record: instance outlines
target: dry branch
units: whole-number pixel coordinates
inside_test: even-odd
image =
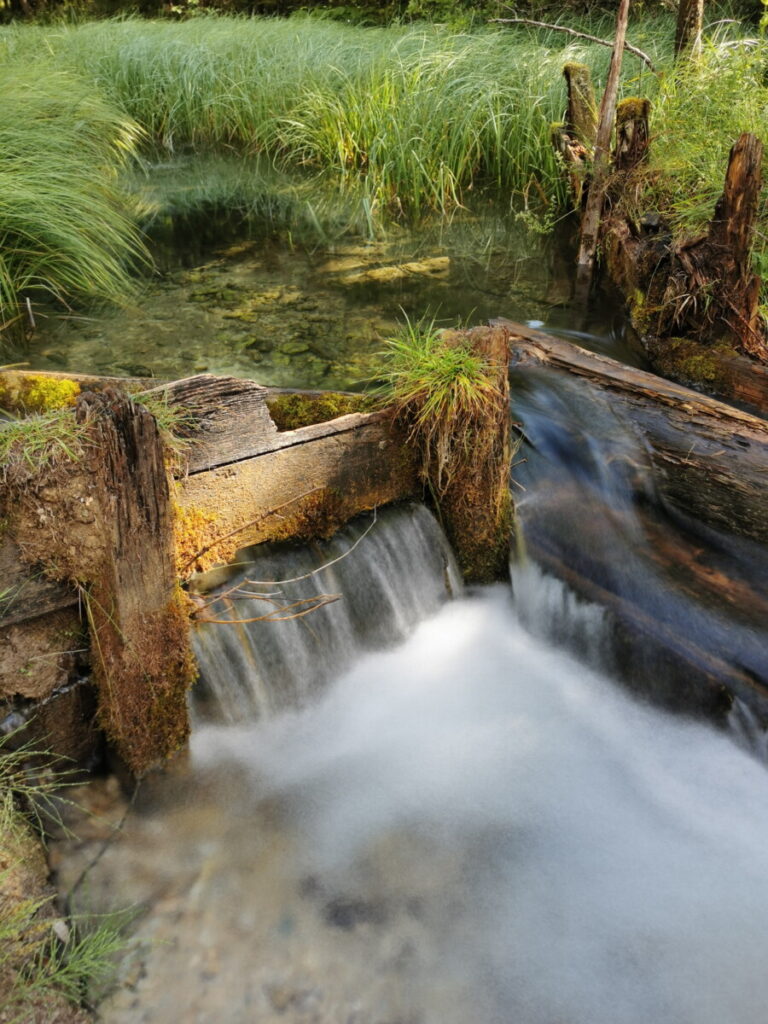
[[[529,19],[517,18],[498,18],[490,19],[490,23],[524,25],[562,32],[571,36],[584,39],[610,48],[614,47],[614,42],[586,33],[581,32],[565,26]],[[623,49],[637,57],[648,67],[651,72],[656,73],[657,69],[648,55],[638,48],[624,41]]]

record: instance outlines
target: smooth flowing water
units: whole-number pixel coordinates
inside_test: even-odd
[[[737,699],[730,712],[732,734],[643,704],[624,685],[684,707],[714,656],[755,683],[768,683],[767,553],[686,520],[663,502],[644,446],[610,402],[585,386],[528,370],[513,375],[514,409],[526,439],[514,485],[528,557],[513,568],[513,584],[463,593],[440,527],[424,509],[407,506],[354,522],[331,542],[307,548],[256,549],[222,587],[249,591],[248,600],[216,605],[216,617],[253,618],[276,602],[339,594],[343,598],[298,621],[201,626],[195,639],[203,678],[194,698],[195,725],[189,756],[141,790],[118,839],[103,852],[98,827],[89,842],[70,843],[60,870],[62,888],[98,853],[81,900],[96,910],[133,903],[142,910],[117,988],[99,1007],[103,1022],[331,1024],[764,1024],[768,990],[763,951],[768,934],[768,776],[756,755],[766,737],[750,701]],[[347,381],[350,373],[329,362],[316,381],[305,349],[278,383]],[[618,355],[622,351],[608,311],[589,346]],[[507,285],[488,299],[488,313],[523,318]],[[586,602],[551,574],[559,568],[564,579],[584,580],[605,603]],[[743,601],[725,603],[718,595],[718,573],[738,580]],[[451,268],[438,288],[449,297],[458,279]],[[126,806],[113,796],[104,802],[117,820]],[[582,336],[564,312],[560,329]],[[263,304],[254,324],[272,324]],[[297,253],[295,263],[328,257]],[[243,369],[225,360],[209,368]]]

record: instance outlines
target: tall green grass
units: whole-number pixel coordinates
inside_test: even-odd
[[[26,319],[25,299],[44,293],[64,303],[78,296],[111,301],[124,295],[131,282],[126,260],[141,253],[141,242],[117,179],[118,172],[135,147],[140,132],[127,116],[117,111],[74,76],[45,61],[33,63],[19,60],[0,65],[0,304],[0,334],[21,330]]]
[[[311,18],[273,19],[197,18],[184,23],[126,20],[57,28],[24,27],[5,31],[0,38],[11,62],[52,53],[57,63],[81,75],[109,102],[142,125],[153,140],[169,150],[224,148],[268,155],[278,166],[330,171],[341,189],[363,186],[373,209],[412,213],[425,208],[447,211],[483,185],[509,196],[534,196],[543,204],[562,201],[566,195],[549,139],[549,123],[561,116],[565,101],[561,67],[566,60],[585,60],[602,79],[610,51],[593,45],[565,44],[566,36],[490,30],[455,34],[435,26],[363,29]],[[673,26],[668,17],[656,23],[655,55],[670,47]],[[625,76],[631,80],[641,71],[636,59],[629,57]]]
[[[663,79],[652,113],[652,140],[649,185],[643,201],[656,205],[670,221],[678,234],[696,234],[711,218],[716,201],[722,192],[729,151],[740,134],[751,131],[768,144],[768,42],[763,38],[748,41],[716,38],[706,41],[700,57],[681,64]],[[762,234],[757,244],[760,251],[766,247],[766,239]],[[764,233],[767,210],[764,202],[762,220]]]

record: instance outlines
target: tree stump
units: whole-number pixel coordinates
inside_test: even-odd
[[[699,238],[678,244],[671,252],[669,277],[661,295],[652,296],[649,301],[661,311],[655,333],[660,336],[689,336],[707,345],[727,344],[763,363],[768,363],[768,344],[758,308],[760,278],[752,272],[750,258],[761,186],[762,144],[754,135],[747,133],[740,137],[731,150],[723,193],[717,203],[707,234]]]
[[[446,487],[430,476],[430,464],[425,465],[425,472],[438,508],[442,523],[451,542],[465,581],[473,583],[489,583],[508,576],[510,544],[513,518],[510,490],[511,451],[509,401],[509,333],[505,327],[477,327],[469,331],[447,331],[442,335],[446,344],[468,344],[474,354],[480,356],[489,368],[494,383],[494,394],[486,396],[483,406],[469,423],[463,421],[456,427],[462,434],[451,447],[451,463],[445,470]]]
[[[625,99],[618,104],[616,112],[616,140],[613,155],[613,165],[618,172],[628,172],[638,166],[646,157],[649,144],[649,127],[650,101],[643,98],[630,97]]]

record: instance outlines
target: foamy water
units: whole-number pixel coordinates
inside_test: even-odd
[[[280,871],[287,890],[345,895],[348,919],[318,935],[292,934],[292,953],[305,948],[303,971],[320,984],[338,962],[338,937],[359,934],[364,963],[345,953],[347,997],[311,1020],[334,1021],[503,1022],[507,1024],[763,1024],[768,999],[763,943],[768,935],[768,883],[764,869],[768,844],[768,778],[763,767],[723,734],[636,704],[604,678],[524,631],[504,588],[449,604],[396,650],[366,656],[313,706],[260,724],[203,728],[193,738],[193,763],[203,773],[230,765],[247,775],[232,804],[232,815],[254,816],[265,799],[279,813],[287,844]],[[381,973],[408,907],[415,908],[408,966],[371,1005],[365,1001],[366,969]],[[266,898],[256,873],[239,898],[256,909]],[[372,924],[366,906],[390,908]],[[241,1018],[233,992],[232,1020]]]

